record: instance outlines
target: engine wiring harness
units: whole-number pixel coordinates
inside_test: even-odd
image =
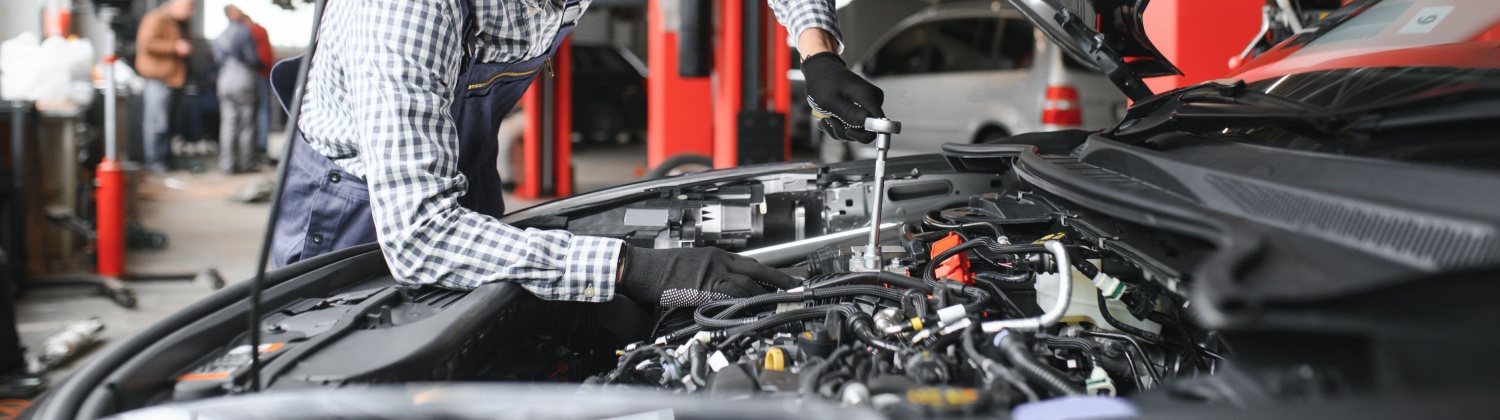
[[[1193,327],[1179,297],[1162,291],[1116,255],[1069,237],[1065,227],[1009,234],[999,224],[949,222],[933,212],[920,224],[903,225],[900,237],[905,253],[880,271],[848,271],[850,257],[829,246],[796,267],[806,273],[803,287],[749,298],[725,300],[664,312],[650,341],[634,343],[619,351],[618,366],[586,381],[588,387],[641,386],[726,397],[749,396],[819,398],[872,407],[895,415],[976,414],[1007,412],[1017,405],[1062,396],[1127,396],[1152,389],[1177,377],[1211,373],[1222,359],[1218,338]]]

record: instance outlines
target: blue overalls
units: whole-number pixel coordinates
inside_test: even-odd
[[[367,184],[315,151],[303,140],[299,131],[294,137],[287,177],[281,199],[281,212],[275,228],[271,265],[278,267],[326,253],[377,240]],[[570,33],[588,0],[566,0],[567,11],[548,54],[516,63],[480,63],[476,57],[465,57],[450,109],[459,138],[459,170],[468,180],[468,189],[458,202],[465,208],[498,218],[505,213],[498,166],[498,127],[544,67],[561,42]],[[286,85],[286,80],[295,81],[295,62],[287,59],[273,69],[273,83],[284,105],[290,102],[292,87]],[[469,54],[474,22],[469,1],[460,2],[464,17],[465,55]]]

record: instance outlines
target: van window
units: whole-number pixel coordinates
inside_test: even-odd
[[[1014,67],[1013,63],[1002,62],[997,55],[999,19],[954,19],[934,22],[933,56],[930,58],[932,66],[930,71],[935,73],[991,70]]]
[[[1027,68],[1031,67],[1035,54],[1036,42],[1034,26],[1029,22],[1021,19],[1004,19],[999,55],[999,61],[1012,64],[1001,69]]]
[[[934,25],[930,23],[923,23],[908,28],[892,38],[876,52],[872,61],[865,66],[865,72],[872,77],[927,73],[930,68],[930,58],[933,48],[931,44],[934,37]]]
[[[921,23],[906,29],[882,46],[865,66],[866,73],[872,77],[915,74],[1006,70],[1029,67],[1034,53],[1035,38],[1032,26],[1024,21],[1015,19],[975,18],[963,18]]]

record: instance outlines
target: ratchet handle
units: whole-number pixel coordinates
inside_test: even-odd
[[[882,118],[867,118],[864,123],[864,129],[876,134],[875,144],[877,151],[874,172],[874,184],[871,196],[871,221],[869,237],[869,241],[864,254],[864,265],[867,270],[878,270],[882,264],[879,252],[879,238],[881,219],[883,212],[883,202],[887,153],[889,149],[892,135],[900,133],[901,126],[899,122]]]

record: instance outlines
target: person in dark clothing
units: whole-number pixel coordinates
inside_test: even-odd
[[[248,26],[242,22],[242,13],[235,5],[229,5],[224,9],[230,25],[215,41],[213,47],[215,60],[219,67],[217,90],[220,106],[220,151],[219,168],[226,173],[246,172],[255,170],[256,147],[255,143],[256,91],[261,63],[255,41]]]

